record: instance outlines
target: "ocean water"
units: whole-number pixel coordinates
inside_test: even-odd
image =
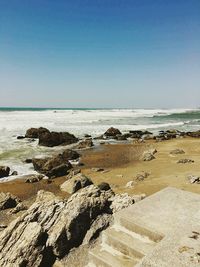
[[[31,158],[35,156],[42,156],[60,149],[60,147],[54,148],[47,148],[38,146],[36,142],[31,142],[28,140],[17,140],[17,135],[24,135],[27,129],[31,127],[45,127],[51,130],[58,131],[68,131],[79,137],[83,137],[86,134],[90,134],[94,137],[102,134],[111,126],[118,128],[123,132],[126,132],[130,130],[146,129],[155,132],[165,129],[179,129],[184,131],[200,129],[200,109],[62,109],[22,108],[0,108],[0,165],[6,165],[10,166],[12,170],[16,170],[20,175],[25,174],[34,173],[34,171],[31,164],[24,164],[23,161],[27,158]]]

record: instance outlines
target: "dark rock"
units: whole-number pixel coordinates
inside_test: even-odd
[[[63,158],[63,159],[68,160],[74,160],[79,158],[80,156],[81,155],[77,152],[73,150],[67,149],[68,150],[64,150],[61,154]]]
[[[54,178],[64,176],[68,174],[70,169],[72,168],[72,166],[69,162],[65,164],[62,164],[53,168],[49,170],[46,174],[49,178]]]
[[[33,158],[32,161],[34,169],[39,172],[45,172],[44,167],[45,163],[46,163],[50,160],[52,159],[50,158]]]
[[[8,177],[10,172],[10,168],[7,166],[0,166],[0,178],[7,177]]]
[[[18,173],[17,171],[13,171],[11,174],[11,176],[15,176],[19,174]]]
[[[39,135],[44,133],[49,132],[49,130],[45,128],[41,127],[39,128],[31,128],[26,131],[25,137],[28,138],[39,138]]]
[[[197,131],[189,132],[186,133],[187,137],[188,136],[196,138],[200,138],[200,130]]]
[[[67,145],[72,144],[78,142],[78,140],[74,135],[67,132],[51,132],[47,131],[49,132],[44,132],[39,134],[39,145],[44,146],[51,147],[61,145]]]
[[[17,136],[17,139],[20,140],[25,138],[25,136]]]
[[[91,138],[91,135],[87,134],[85,134],[84,137],[87,138]]]
[[[200,184],[200,177],[198,176],[190,175],[189,174],[188,179],[191,184],[195,183]]]
[[[117,135],[121,135],[121,133],[119,129],[112,127],[110,128],[103,134],[107,137],[116,137]]]
[[[104,182],[103,182],[99,184],[98,187],[100,190],[106,191],[111,189],[110,185],[108,183]]]
[[[31,163],[32,163],[32,159],[26,159],[24,162],[28,164]]]
[[[25,181],[25,183],[34,183],[38,182],[44,178],[44,175],[39,175],[35,174],[37,175],[30,175],[29,178],[28,177]]]

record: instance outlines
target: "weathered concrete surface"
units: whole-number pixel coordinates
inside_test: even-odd
[[[120,267],[125,266],[150,267],[195,267],[200,266],[200,195],[169,187],[115,214],[113,227],[105,231],[102,238],[102,245],[90,252],[90,261],[89,266],[116,266]],[[123,262],[126,258],[127,265]],[[106,254],[106,259],[103,258]]]

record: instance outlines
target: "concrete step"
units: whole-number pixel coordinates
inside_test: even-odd
[[[119,214],[116,213],[114,217],[115,224],[123,227],[132,232],[134,232],[144,237],[147,237],[154,242],[158,243],[159,242],[163,239],[164,236],[160,233],[157,232],[156,229],[152,229],[148,226],[145,225],[145,223],[135,221],[134,218],[125,217],[120,216],[120,212]]]
[[[103,267],[133,267],[138,263],[137,259],[133,259],[123,254],[109,246],[104,244],[104,245],[97,246],[96,248],[92,249],[89,253],[89,259],[90,265],[88,266]]]
[[[102,238],[102,243],[103,243],[107,244],[123,254],[128,256],[131,258],[136,258],[140,259],[149,253],[155,247],[156,243],[151,240],[147,237],[142,236],[139,234],[130,231],[123,227],[117,226],[114,225],[113,227],[108,229],[103,233]]]

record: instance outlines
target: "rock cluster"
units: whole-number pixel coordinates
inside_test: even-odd
[[[76,147],[78,149],[86,149],[90,148],[94,146],[92,139],[85,139],[87,140],[80,141]]]
[[[189,174],[188,179],[191,184],[195,183],[200,184],[200,177],[198,176],[190,175]]]
[[[190,159],[181,159],[176,162],[179,164],[183,164],[190,163],[194,163],[194,160]]]
[[[77,247],[81,244],[86,244],[99,235],[100,231],[107,228],[112,220],[112,214],[117,211],[134,203],[145,196],[139,196],[131,197],[126,194],[122,195],[115,195],[111,189],[105,190],[101,190],[98,186],[90,185],[75,193],[68,199],[62,199],[49,192],[41,191],[38,192],[36,200],[29,209],[25,211],[7,227],[0,232],[0,266],[4,267],[11,266],[24,266],[31,267],[52,266],[56,259],[60,259],[67,255],[72,248]]]

